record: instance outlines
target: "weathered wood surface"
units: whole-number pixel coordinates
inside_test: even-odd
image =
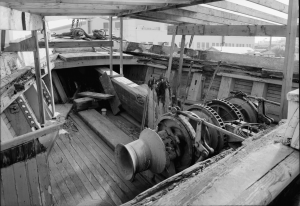
[[[18,10],[12,9],[2,6],[0,6],[0,30],[17,30],[21,31],[25,30],[29,31],[34,30],[40,30],[43,28],[42,21],[42,17],[38,15],[25,12],[22,12]]]
[[[62,60],[67,61],[87,60],[105,59],[109,59],[109,54],[106,52],[85,52],[83,53],[71,53],[59,54],[59,56]],[[114,51],[113,55],[113,59],[119,59],[119,53],[115,53]],[[123,58],[126,59],[133,59],[133,56],[131,55],[124,55]]]
[[[94,109],[98,107],[99,107],[99,105],[98,101],[92,98],[88,97],[86,97],[82,98],[74,99],[73,106],[74,104],[74,110],[78,112],[79,111],[90,109]]]
[[[167,185],[158,192],[153,195],[148,195],[141,199],[136,198],[135,200],[124,205],[137,205],[141,204],[154,205],[167,205],[171,204],[180,205],[219,205],[246,204],[265,205],[269,203],[290,183],[299,175],[299,152],[291,148],[280,143],[274,143],[281,141],[287,124],[283,124],[273,131],[266,134],[262,133],[249,139],[244,142],[244,147],[235,152],[224,159],[202,170],[197,171],[192,175],[179,183]]]
[[[89,97],[100,100],[108,100],[113,98],[113,95],[100,93],[90,92],[82,92],[77,94],[79,95],[77,96],[88,97]]]
[[[77,115],[71,114],[64,130],[60,133],[60,137],[56,143],[49,157],[51,179],[53,196],[57,205],[75,205],[79,204],[86,205],[88,201],[94,200],[98,200],[98,203],[116,205],[116,203],[124,203],[131,199],[141,191],[150,187],[139,174],[135,181],[131,182],[123,180],[120,175],[116,166],[112,149],[108,147],[106,143],[99,138]]]
[[[31,37],[26,39],[19,41],[21,42],[11,42],[8,47],[7,47],[3,50],[6,52],[14,52],[31,51],[36,51],[36,47],[33,45],[35,45],[35,41],[34,37]]]
[[[0,142],[2,142],[0,143],[5,142],[9,140],[13,139],[13,137],[11,133],[5,123],[1,115],[1,137]]]
[[[121,106],[121,103],[115,90],[113,86],[109,76],[108,77],[107,73],[103,73],[101,77],[100,76],[100,81],[104,90],[106,94],[109,94],[114,96],[113,98],[109,99],[109,101],[113,114],[115,115],[120,112],[119,106]]]
[[[83,47],[101,47],[101,46],[105,47],[109,47],[113,46],[113,41],[101,40],[86,41],[76,40],[61,41],[57,40],[59,41],[53,41],[49,42],[49,48],[66,48]],[[40,41],[39,43],[39,47],[41,48],[45,48],[45,43],[44,41]]]
[[[104,141],[108,144],[109,148],[110,146],[113,150],[118,143],[126,144],[130,142],[134,140],[131,138],[122,131],[112,123],[104,116],[100,114],[100,113],[93,109],[92,110],[88,110],[79,112],[78,115],[82,118],[85,123],[91,127],[93,131],[101,137],[103,141]]]
[[[141,86],[134,83],[128,79],[124,77],[112,77],[111,80],[115,90],[119,98],[122,105],[122,108],[127,111],[130,115],[140,122],[142,121],[142,116],[144,107],[143,106],[146,98],[147,92],[147,90]],[[98,68],[95,70],[101,74],[105,73],[109,75],[109,69],[105,68]],[[119,75],[118,73],[114,72],[113,75]]]
[[[52,72],[52,77],[53,85],[56,89],[62,102],[62,103],[66,103],[68,100],[68,98],[64,89],[57,73],[54,69]]]

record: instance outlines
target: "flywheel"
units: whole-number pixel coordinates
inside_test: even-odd
[[[208,122],[213,124],[224,129],[225,129],[225,125],[222,119],[215,110],[208,106],[203,105],[199,104],[196,104],[191,106],[188,110],[188,111],[192,112],[198,116],[198,117],[203,118]],[[226,142],[226,138],[225,135],[211,128],[209,128],[210,137],[208,142],[209,146],[213,148],[216,152],[220,152],[223,148],[224,146],[224,142]],[[196,131],[196,129],[197,123],[191,120],[190,121],[191,124]]]
[[[239,109],[243,116],[245,122],[252,123],[258,123],[257,110],[256,105],[255,105],[248,99],[244,97],[234,96],[233,97],[229,97],[224,100],[226,100],[231,103],[237,108]]]
[[[243,115],[242,114],[239,109],[236,108],[233,104],[229,102],[224,99],[214,99],[210,101],[206,104],[206,105],[210,107],[216,111],[222,119],[224,122],[236,120],[244,121]]]

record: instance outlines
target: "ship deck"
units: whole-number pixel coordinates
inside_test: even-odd
[[[49,156],[50,176],[55,205],[76,205],[82,202],[94,199],[104,203],[109,203],[112,205],[119,205],[132,199],[137,195],[152,186],[142,176],[138,175],[133,182],[123,180],[120,175],[116,166],[112,149],[107,146],[77,115],[71,113],[63,130],[60,131],[59,136]]]

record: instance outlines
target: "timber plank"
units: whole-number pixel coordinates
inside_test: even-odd
[[[29,188],[31,195],[32,206],[33,205],[42,205],[40,189],[38,186],[39,184],[38,175],[37,171],[38,171],[37,167],[37,163],[35,158],[33,158],[26,161],[26,167],[28,176],[29,184]]]
[[[3,187],[5,187],[4,194],[5,203],[8,205],[18,205],[18,199],[17,192],[15,186],[16,182],[15,181],[14,175],[13,166],[8,166],[10,167],[2,168],[1,171],[1,176]]]
[[[223,76],[221,81],[220,88],[218,92],[218,94],[217,98],[220,99],[226,98],[230,95],[230,91],[232,91],[234,87],[235,81],[233,78]]]
[[[94,99],[89,97],[86,97],[82,98],[74,99],[73,103],[74,107],[74,110],[78,112],[79,111],[85,110],[88,109],[94,109],[98,107],[99,107],[98,101],[97,101]]]
[[[77,163],[79,167],[83,170],[85,174],[88,178],[101,198],[103,200],[115,205],[114,201],[111,198],[106,192],[93,173],[88,166],[85,161],[82,160],[82,159],[70,144],[70,142],[66,142],[61,140],[63,139],[58,139],[57,141],[60,148],[68,150],[72,157]]]
[[[132,139],[112,123],[107,119],[95,110],[91,109],[93,110],[90,110],[82,111],[78,113],[81,118],[82,118],[84,122],[90,126],[96,134],[97,134],[114,150],[117,144],[122,143],[122,144],[126,144],[132,141]]]
[[[46,153],[36,154],[37,167],[38,169],[39,182],[41,190],[41,194],[42,200],[43,205],[51,205],[52,203],[52,194],[50,193],[51,189],[50,179],[49,170],[48,164],[47,155]]]
[[[23,205],[29,205],[31,204],[30,199],[28,184],[27,178],[27,174],[25,166],[25,162],[18,162],[13,165],[15,178],[17,195],[18,197],[18,203],[20,206]]]
[[[63,163],[65,158],[67,159],[67,161],[66,163],[72,167],[68,170],[74,169],[72,170],[75,171],[81,181],[84,185],[85,187],[88,191],[90,195],[93,199],[101,199],[101,198],[95,189],[96,187],[93,186],[88,178],[89,177],[85,175],[86,173],[79,167],[77,163],[67,149],[63,149],[58,146],[58,144],[55,144],[55,146],[53,148],[54,151],[58,153],[59,156],[63,158]],[[68,174],[72,174],[74,173],[70,173]],[[72,171],[67,171],[70,172]],[[64,146],[63,144],[62,146]]]
[[[77,135],[73,134],[72,137],[73,142],[72,144],[73,148],[78,152],[83,159],[85,161],[89,161],[94,166],[92,170],[97,171],[99,178],[101,175],[103,183],[102,184],[109,195],[113,194],[112,198],[114,201],[113,196],[118,195],[119,199],[123,203],[128,201],[129,199],[133,198],[133,194],[132,193],[127,186],[120,184],[116,184],[116,183],[112,177],[114,173],[110,173],[105,170],[104,167],[105,164],[101,164],[93,155],[90,150],[89,150],[77,139],[80,138],[80,134],[78,138]],[[116,202],[115,200],[116,204],[119,204]]]
[[[85,200],[90,199],[92,199],[92,197],[89,193],[83,182],[81,180],[79,176],[72,167],[65,156],[64,155],[60,150],[57,145],[54,148],[53,146],[53,151],[51,154],[51,158],[52,156],[53,160],[55,163],[63,166],[66,173],[71,179],[75,185],[83,199]],[[95,197],[98,198],[99,196]],[[93,186],[91,185],[90,185],[91,187]],[[94,188],[91,189],[94,190]]]
[[[57,91],[59,95],[62,102],[62,103],[66,103],[68,100],[68,98],[65,92],[61,82],[56,71],[54,70],[52,70],[52,78],[53,84]]]
[[[75,184],[71,178],[74,175],[71,175],[69,176],[68,172],[67,172],[62,164],[62,162],[63,160],[56,157],[54,159],[54,153],[52,153],[51,156],[52,159],[51,160],[55,164],[57,168],[60,173],[61,176],[69,190],[77,205],[79,203],[81,199],[84,199],[84,196],[81,196],[81,195]]]
[[[113,41],[101,40],[86,41],[74,40],[69,40],[67,41],[53,41],[49,42],[49,48],[66,48],[83,47],[101,47],[101,46],[105,47],[109,47],[113,46]],[[45,48],[45,41],[40,41],[39,43],[39,47],[41,48]]]
[[[51,169],[51,172],[60,189],[61,193],[64,197],[68,205],[75,205],[79,202],[76,203],[76,202],[69,190],[69,189],[66,184],[59,171],[56,165],[50,156],[49,161],[49,165]]]
[[[85,139],[85,140],[89,142],[97,152],[104,160],[114,171],[114,172],[118,174],[120,178],[124,181],[127,186],[133,190],[134,188],[135,187],[139,189],[145,189],[149,187],[149,183],[145,181],[143,177],[141,177],[139,173],[138,175],[137,173],[136,178],[137,179],[132,182],[126,181],[123,180],[119,173],[115,162],[114,155],[112,149],[107,146],[89,127],[78,117],[75,115],[71,114],[71,118],[75,121],[76,125],[79,129],[79,130]]]
[[[57,206],[60,206],[67,205],[66,199],[65,198],[63,194],[60,190],[59,187],[58,182],[56,182],[55,177],[53,175],[53,171],[51,171],[51,166],[50,169],[50,180],[52,187],[53,185],[53,191],[52,189],[54,197],[54,198]]]
[[[59,57],[63,60],[68,62],[70,61],[87,60],[94,60],[105,59],[109,59],[109,54],[106,52],[96,52],[98,53],[92,52],[86,52],[82,53],[69,53],[59,54]],[[113,55],[113,59],[119,59],[119,53],[115,53],[114,51]],[[129,55],[124,55],[123,58],[126,59],[133,59],[133,56]]]
[[[113,95],[100,93],[90,92],[82,92],[77,94],[79,95],[77,96],[89,97],[94,98],[100,100],[108,100],[114,97]]]
[[[106,94],[109,94],[114,96],[113,98],[109,99],[109,101],[113,114],[115,115],[120,112],[119,106],[121,106],[121,103],[115,90],[110,79],[110,77],[108,77],[107,73],[105,73],[100,77],[100,81],[104,90]]]
[[[1,118],[1,137],[0,142],[3,142],[13,139],[13,137],[10,131],[9,130],[9,129],[5,123],[2,117]]]
[[[3,205],[7,205],[5,203],[4,194],[4,190],[1,178],[0,180],[0,191],[1,189],[0,194],[0,200],[1,200],[0,204]]]

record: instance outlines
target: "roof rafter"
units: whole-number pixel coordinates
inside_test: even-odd
[[[144,13],[151,11],[159,11],[171,9],[175,8],[179,8],[188,6],[200,4],[205,4],[219,1],[223,1],[221,0],[186,0],[185,3],[175,4],[170,4],[163,6],[145,6],[144,9],[130,10],[119,14],[119,15],[117,16],[122,17]]]
[[[185,17],[200,20],[211,22],[219,24],[232,25],[236,25],[243,24],[243,23],[236,21],[223,18],[217,16],[209,15],[201,13],[194,12],[182,9],[171,9],[173,10],[168,10],[157,12],[176,16]]]
[[[194,5],[196,6],[185,7],[181,9],[183,10],[195,12],[196,12],[199,14],[201,14],[213,16],[217,18],[228,20],[230,20],[237,23],[234,24],[242,24],[240,23],[246,24],[259,25],[272,24],[266,22],[251,18],[242,16],[235,14],[230,13],[214,9],[209,8],[199,5]]]
[[[156,12],[148,12],[150,13],[146,13],[136,16],[152,18],[156,19],[167,20],[175,21],[179,23],[197,24],[215,25],[218,23],[216,23],[207,21],[198,19],[194,19],[182,16],[173,15],[165,13],[160,12],[154,13]]]
[[[263,6],[282,12],[288,14],[288,5],[287,5],[275,0],[246,0]]]
[[[219,2],[209,3],[208,5],[231,11],[255,17],[262,19],[263,19],[277,23],[286,25],[288,20],[277,16],[265,13],[254,9],[230,2],[226,1],[221,1]]]

